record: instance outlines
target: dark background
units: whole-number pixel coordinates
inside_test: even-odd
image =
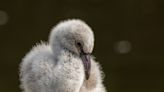
[[[52,27],[62,20],[70,18],[79,18],[83,20],[92,27],[94,31],[96,40],[95,44],[95,48],[93,53],[96,57],[97,61],[101,63],[106,76],[104,81],[105,85],[109,92],[164,92],[164,25],[164,0],[0,0],[0,92],[22,92],[19,88],[19,78],[18,74],[19,64],[21,60],[25,53],[29,51],[31,47],[41,40],[47,41],[48,36],[50,31]]]

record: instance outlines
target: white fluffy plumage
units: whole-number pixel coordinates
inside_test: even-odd
[[[106,92],[106,90],[103,84],[102,71],[101,71],[99,63],[95,62],[94,58],[91,55],[90,59],[91,63],[90,74],[89,80],[85,78],[85,71],[83,63],[81,58],[79,49],[76,44],[76,43],[80,43],[80,46],[82,43],[82,48],[85,53],[92,53],[93,48],[94,44],[94,35],[90,27],[84,22],[78,19],[71,19],[73,20],[68,20],[61,22],[53,28],[50,34],[49,41],[47,44],[43,43],[41,43],[31,49],[29,53],[27,53],[25,57],[23,59],[20,65],[20,74],[21,88],[22,88],[24,92]]]

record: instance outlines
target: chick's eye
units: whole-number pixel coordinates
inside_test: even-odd
[[[77,46],[79,46],[80,48],[81,44],[80,42],[79,42],[77,42]]]

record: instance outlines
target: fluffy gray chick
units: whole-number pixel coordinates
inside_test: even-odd
[[[91,29],[87,24],[80,20],[76,19],[71,19],[73,20],[68,20],[61,22],[56,26],[53,29],[50,34],[49,40],[48,44],[42,43],[32,48],[32,50],[28,53],[26,55],[23,59],[21,64],[20,65],[20,74],[21,88],[22,88],[24,92],[106,92],[105,88],[102,83],[103,79],[102,78],[102,72],[98,63],[94,61],[94,58],[90,55],[92,52],[94,44],[94,35]]]

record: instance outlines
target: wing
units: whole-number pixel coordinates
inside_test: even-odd
[[[23,59],[20,65],[20,75],[21,87],[24,91],[25,92],[50,92],[47,90],[45,91],[45,89],[48,89],[51,85],[50,85],[52,81],[50,77],[51,77],[54,71],[53,71],[55,64],[55,58],[54,58],[51,50],[49,46],[43,43],[32,48],[32,50],[28,53],[27,54]]]

